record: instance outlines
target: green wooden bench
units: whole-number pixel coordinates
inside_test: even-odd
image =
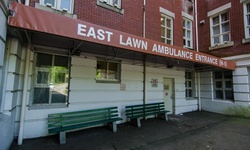
[[[166,122],[168,119],[167,113],[169,112],[171,112],[164,109],[164,102],[160,102],[158,103],[151,103],[147,104],[135,105],[125,106],[125,110],[127,118],[131,119],[130,120],[131,123],[132,121],[132,120],[136,119],[136,121],[135,123],[137,127],[141,127],[141,121],[140,123],[141,118],[144,118],[148,116],[153,116],[151,115],[157,116],[164,113]]]
[[[66,142],[66,131],[74,130],[79,129],[86,127],[102,124],[107,124],[111,127],[112,125],[112,131],[116,133],[117,129],[116,121],[122,120],[123,119],[118,117],[118,108],[116,107],[110,107],[108,108],[103,108],[87,110],[71,112],[53,114],[49,114],[48,117],[48,132],[49,134],[54,133],[59,133],[60,143],[61,144],[65,144]]]

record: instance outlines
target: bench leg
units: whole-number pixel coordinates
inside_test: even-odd
[[[117,132],[117,126],[116,122],[109,122],[108,124],[107,122],[107,127],[111,130],[112,130],[112,132]],[[112,128],[112,129],[111,129],[111,128]]]
[[[133,118],[135,119],[131,119],[130,122],[135,125],[135,126],[139,128],[140,126],[141,128],[141,123],[140,118]]]
[[[116,122],[112,122],[112,130],[113,132],[117,132],[117,126]]]
[[[66,132],[60,132],[59,134],[60,144],[65,144],[66,142]]]
[[[169,114],[165,113],[165,120],[168,121],[168,115]]]

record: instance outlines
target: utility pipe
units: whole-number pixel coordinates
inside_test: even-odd
[[[27,98],[28,88],[29,71],[30,61],[30,54],[31,52],[30,47],[30,43],[27,47],[26,52],[26,56],[24,77],[23,93],[22,98],[21,108],[20,123],[19,128],[18,141],[18,145],[22,145],[23,138],[23,134],[25,119],[25,114]]]
[[[193,1],[195,2],[195,25],[196,39],[196,51],[199,52],[199,44],[198,31],[198,18],[197,7],[198,9],[197,4],[197,0]]]
[[[18,145],[22,145],[23,139],[23,134],[25,119],[25,115],[26,105],[28,89],[29,70],[30,62],[30,57],[31,49],[30,51],[31,46],[31,42],[27,33],[26,31],[25,33],[28,39],[29,43],[26,49],[26,59],[25,63],[24,78],[23,92],[21,104],[20,121],[19,127],[18,140]],[[25,0],[25,5],[29,6],[29,0]]]
[[[195,27],[196,43],[196,51],[199,52],[199,44],[198,29],[198,12],[197,7],[198,9],[197,4],[198,6],[197,1],[198,0],[194,0],[195,6]],[[201,98],[200,94],[201,96],[200,85],[201,87],[200,82],[200,72],[197,72],[197,76],[198,80],[197,82],[198,86],[197,89],[198,87],[197,91],[198,89],[198,110],[201,111]]]
[[[147,85],[146,70],[146,65],[147,57],[146,59],[147,55],[145,54],[142,56],[144,57],[143,60],[143,104],[145,104],[147,99]],[[146,0],[144,0],[143,3],[143,38],[145,38],[145,26],[146,22],[145,24],[146,20],[145,22],[146,18],[146,11],[145,13],[146,9]]]
[[[144,0],[143,5],[143,38],[145,38],[146,22],[146,11],[145,13],[146,9],[146,0]]]

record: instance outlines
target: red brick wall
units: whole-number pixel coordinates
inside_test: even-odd
[[[103,26],[135,35],[139,36],[143,36],[143,0],[122,0],[122,9],[124,9],[124,14],[120,14],[112,11],[108,9],[96,5],[97,0],[75,0],[74,7],[74,12],[77,16],[77,19],[82,20]],[[191,3],[186,0],[146,0],[146,38],[155,40],[156,41],[160,41],[161,30],[160,25],[160,20],[161,14],[158,8],[162,7],[174,13],[175,14],[174,25],[174,45],[179,46],[183,46],[183,38],[182,15],[182,11],[187,11],[187,5]],[[35,6],[35,2],[39,3],[39,0],[31,0],[30,3],[31,6]]]
[[[200,25],[198,26],[199,36],[199,47],[200,51],[221,57],[232,56],[241,54],[245,54],[250,52],[250,43],[248,44],[249,43],[242,44],[242,38],[243,40],[245,36],[244,33],[244,27],[243,8],[243,4],[241,4],[239,0],[204,0],[200,1],[198,0],[198,22],[202,21],[200,20],[205,20],[205,24],[204,25]],[[210,28],[209,17],[207,17],[207,12],[208,12],[226,4],[228,3],[231,2],[231,6],[232,6],[229,11],[230,19],[230,23],[231,39],[234,43],[234,46],[209,51],[210,41]]]

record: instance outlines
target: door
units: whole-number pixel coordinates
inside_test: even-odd
[[[175,96],[174,89],[174,79],[172,78],[164,78],[163,81],[164,88],[163,91],[163,95],[164,93],[163,98],[164,96],[165,109],[170,111],[171,114],[174,114],[174,100]]]

